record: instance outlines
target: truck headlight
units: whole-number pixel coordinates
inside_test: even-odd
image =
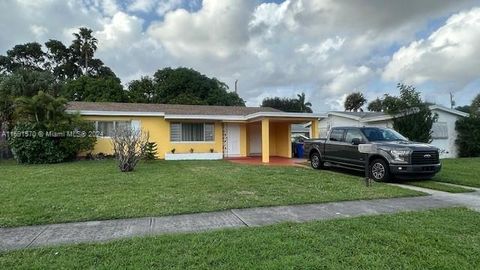
[[[408,158],[412,151],[410,150],[401,150],[393,149],[389,151],[389,152],[395,162],[404,163],[408,163]]]

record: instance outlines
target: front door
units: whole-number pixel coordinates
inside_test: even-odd
[[[237,124],[227,123],[229,124],[225,124],[226,132],[226,151],[225,156],[228,157],[236,157],[240,156],[240,126],[241,125]]]

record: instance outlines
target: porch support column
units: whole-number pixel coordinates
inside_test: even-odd
[[[266,119],[262,119],[262,162],[265,163],[269,163],[269,159],[270,155],[269,150],[270,150],[269,139],[269,120],[267,117]]]
[[[312,121],[311,120],[310,133],[310,138],[318,138],[319,136],[318,124],[318,120],[316,119]]]

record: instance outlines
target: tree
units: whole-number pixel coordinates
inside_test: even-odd
[[[457,130],[458,134],[456,141],[459,151],[459,156],[464,157],[476,157],[480,156],[480,114],[479,110],[480,106],[480,93],[472,101],[470,108],[470,115],[457,120],[455,129]]]
[[[480,116],[480,94],[478,94],[473,100],[470,106],[470,113],[475,116]]]
[[[43,123],[54,123],[61,120],[65,118],[64,113],[65,107],[67,103],[67,100],[63,98],[54,98],[53,96],[49,95],[42,91],[39,91],[38,94],[30,98],[26,97],[21,97],[16,100],[16,120],[23,120],[29,122],[33,122],[38,124]]]
[[[356,111],[363,110],[361,108],[367,101],[364,96],[361,92],[354,92],[347,96],[345,101],[344,103],[344,107],[346,111],[353,111],[358,112]]]
[[[439,118],[431,112],[428,104],[421,99],[420,94],[413,85],[398,84],[397,87],[400,92],[400,97],[394,97],[386,95],[383,102],[384,106],[384,111],[394,116],[393,123],[393,128],[411,140],[421,142],[425,142],[427,143],[431,141],[431,131],[433,123]]]
[[[154,142],[148,142],[146,146],[145,154],[144,155],[144,159],[147,160],[156,160],[157,158],[157,144]]]
[[[269,107],[277,109],[282,111],[289,112],[301,112],[312,113],[312,109],[310,107],[313,105],[309,102],[305,102],[305,93],[300,93],[302,94],[297,94],[297,98],[290,98],[270,97],[264,98],[262,102],[261,107]]]
[[[143,77],[139,80],[130,81],[128,92],[132,102],[163,103],[169,104],[212,105],[235,106],[245,106],[244,100],[239,97],[237,93],[232,92],[228,92],[228,86],[224,83],[215,78],[210,78],[192,69],[184,68],[165,68],[156,72],[152,78],[147,77]]]
[[[300,112],[304,112],[311,113],[313,112],[311,108],[312,104],[310,102],[306,102],[306,99],[305,94],[303,91],[301,94],[297,94],[298,101],[300,108]]]
[[[471,112],[470,107],[470,105],[465,105],[463,106],[459,106],[455,107],[455,109],[466,113],[470,113]]]
[[[94,128],[92,123],[81,119],[79,115],[72,115],[65,112],[66,106],[66,100],[63,98],[56,98],[41,91],[36,95],[29,98],[23,97],[16,100],[16,124],[14,128],[13,136],[9,137],[8,141],[16,160],[20,163],[55,163],[64,161],[74,159],[80,151],[87,151],[92,149],[96,141],[96,137],[87,135],[93,133]]]
[[[35,70],[39,71],[44,70],[45,58],[45,54],[42,50],[42,45],[34,41],[29,43],[15,45],[12,49],[7,51],[7,56],[0,56],[0,71],[5,72],[13,72],[21,68],[29,70]]]
[[[12,49],[8,50],[6,55],[0,55],[0,73],[4,73],[8,74],[13,73],[20,69],[40,71],[44,71],[52,73],[57,80],[63,81],[69,79],[75,79],[83,75],[87,75],[100,77],[109,76],[115,76],[112,70],[104,65],[104,63],[99,59],[94,58],[94,54],[97,48],[98,42],[96,38],[92,36],[93,30],[85,28],[80,28],[78,33],[74,33],[75,41],[74,39],[69,47],[65,46],[61,41],[55,40],[50,40],[45,43],[46,51],[43,51],[42,45],[36,42],[15,45]]]
[[[29,70],[22,69],[17,70],[13,73],[0,76],[0,125],[2,125],[4,129],[10,130],[13,128],[13,124],[15,99],[21,97],[33,97],[41,90],[53,96],[57,96],[59,91],[60,86],[56,81],[52,74],[43,71]]]
[[[367,109],[372,112],[382,112],[383,110],[383,102],[380,98],[376,98],[376,99],[369,103]]]
[[[121,172],[128,172],[133,171],[138,163],[144,156],[148,148],[148,143],[149,137],[148,133],[141,130],[135,130],[131,128],[125,128],[116,130],[112,138],[112,142],[114,150],[115,156],[118,162],[118,166]]]
[[[94,54],[97,49],[98,40],[92,35],[93,30],[83,27],[79,28],[79,32],[73,34],[75,38],[72,43],[71,48],[74,53],[80,58],[80,62],[83,68],[83,74],[85,75],[89,74],[89,63],[93,58]]]
[[[400,94],[399,96],[394,96],[387,94],[384,95],[383,99],[378,98],[370,103],[368,106],[368,111],[384,112],[393,116],[393,128],[411,140],[421,142],[431,142],[431,130],[433,123],[437,120],[437,116],[432,113],[429,108],[429,104],[423,101],[419,93],[414,86],[402,84],[397,84]]]
[[[150,77],[146,76],[139,79],[140,80],[135,80],[131,81],[128,85],[128,94],[130,102],[139,103],[160,103],[160,98],[157,91],[156,86],[153,80]]]
[[[119,79],[115,77],[101,77],[97,78],[88,76],[83,76],[78,79],[68,81],[64,86],[61,94],[69,100],[74,101],[105,102],[128,102],[128,97],[126,91],[124,91]]]
[[[49,61],[47,66],[54,76],[60,80],[72,79],[77,78],[82,75],[82,71],[76,62],[76,58],[73,54],[71,50],[64,45],[61,41],[51,39],[44,44],[47,49],[46,56]]]

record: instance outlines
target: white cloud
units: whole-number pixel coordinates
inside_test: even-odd
[[[164,15],[168,12],[176,9],[181,6],[183,1],[181,0],[164,0],[159,3],[156,10],[158,14],[162,16]]]
[[[204,0],[202,9],[195,13],[191,13],[183,9],[177,9],[166,14],[164,21],[152,24],[149,29],[149,34],[163,44],[170,53],[175,56],[181,58],[188,58],[197,57],[201,58],[208,57],[225,58],[229,57],[246,44],[249,38],[246,27],[250,16],[249,9],[250,4],[246,1],[228,0]]]
[[[480,8],[474,8],[468,11],[461,12],[450,17],[444,25],[434,32],[426,39],[421,39],[399,49],[393,56],[391,60],[386,67],[382,77],[387,80],[406,81],[414,83],[432,82],[442,82],[451,87],[463,87],[467,84],[479,78],[480,70],[480,57],[477,56],[480,49]]]
[[[127,10],[130,11],[149,12],[156,6],[157,1],[155,0],[134,0],[128,5]]]
[[[479,75],[477,58],[471,56],[479,43],[478,20],[467,11],[479,3],[469,0],[415,0],[395,1],[373,0],[367,3],[354,0],[337,1],[331,0],[288,0],[278,4],[239,0],[205,0],[200,4],[198,0],[130,0],[121,5],[116,0],[12,0],[0,2],[0,10],[8,10],[0,18],[0,54],[16,44],[34,40],[43,42],[50,38],[60,39],[68,44],[72,38],[71,33],[81,26],[93,28],[99,41],[97,56],[114,70],[124,83],[144,75],[151,75],[155,70],[168,66],[185,66],[194,68],[210,76],[214,76],[232,86],[235,80],[239,78],[239,93],[251,105],[258,105],[263,97],[275,95],[290,96],[305,91],[317,112],[339,107],[345,94],[354,90],[368,90],[367,96],[384,93],[382,78],[391,80],[404,79],[431,82],[435,86],[445,78],[465,84]],[[459,13],[426,39],[418,40],[418,33],[425,30],[429,22],[454,14]],[[451,65],[445,65],[445,60],[452,56],[452,51],[456,51]],[[392,47],[403,47],[392,58]]]
[[[96,34],[101,44],[100,50],[109,50],[115,47],[123,47],[128,44],[131,44],[142,39],[142,25],[143,21],[135,16],[129,15],[123,12],[118,12],[110,19],[105,19],[102,30],[97,32]]]

